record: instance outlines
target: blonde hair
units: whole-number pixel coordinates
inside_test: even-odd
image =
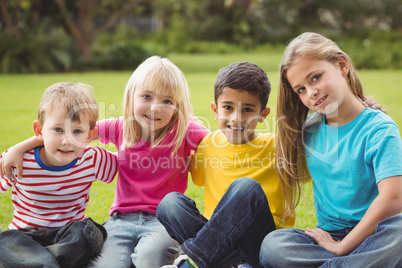
[[[56,83],[48,87],[45,91],[41,99],[38,110],[38,123],[43,126],[44,122],[46,119],[47,114],[55,110],[64,110],[67,118],[73,121],[82,122],[80,121],[86,118],[89,122],[91,130],[95,128],[98,115],[98,110],[95,98],[92,93],[93,88],[87,84],[79,83],[62,82],[60,83]]]
[[[177,102],[176,110],[173,115],[170,121],[166,126],[155,133],[154,140],[152,147],[159,145],[167,134],[176,127],[172,155],[176,153],[181,145],[185,137],[189,119],[193,114],[193,110],[189,100],[189,87],[183,74],[178,67],[166,58],[162,58],[158,56],[152,56],[146,60],[134,71],[127,84],[125,90],[123,104],[124,114],[123,137],[123,141],[120,149],[123,150],[134,146],[141,139],[141,128],[139,123],[135,120],[134,113],[134,95],[137,90],[151,90],[158,94],[169,95]]]
[[[362,86],[349,56],[345,53],[331,40],[317,33],[306,32],[293,39],[288,45],[284,52],[280,68],[280,75],[277,108],[277,122],[278,136],[276,156],[282,186],[288,186],[291,190],[291,194],[285,195],[285,201],[287,213],[292,213],[300,200],[302,182],[306,181],[310,176],[307,167],[304,141],[306,133],[313,130],[314,124],[306,125],[306,120],[310,111],[301,101],[299,97],[293,90],[287,78],[287,71],[300,57],[312,59],[327,61],[334,64],[339,60],[339,57],[344,57],[349,64],[348,83],[353,94],[358,98],[362,99],[364,98]]]

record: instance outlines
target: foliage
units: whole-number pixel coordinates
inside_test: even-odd
[[[46,35],[48,26],[46,22],[44,22],[31,30],[25,29],[18,32],[5,33],[0,31],[0,55],[2,55],[0,59],[0,72],[5,73],[23,73],[46,72],[68,71],[70,69],[72,61],[71,52],[71,43],[69,37],[59,31],[55,31],[50,35]]]
[[[99,69],[125,70],[132,70],[136,68],[142,62],[151,55],[138,43],[120,42],[122,43],[115,43],[111,45],[110,50],[106,53],[101,54],[96,56],[94,61]]]
[[[116,30],[112,33],[106,32],[98,36],[94,43],[94,47],[95,55],[94,59],[86,63],[86,68],[109,70],[133,70],[145,59],[152,55],[167,56],[167,46],[158,45],[156,42],[148,41],[139,41],[138,38],[139,32],[135,27],[131,27],[123,24],[116,27]]]
[[[190,41],[185,43],[184,43],[181,47],[175,50],[175,52],[188,53],[200,53],[217,54],[230,53],[241,52],[245,49],[237,45],[232,44],[222,41]]]
[[[344,41],[340,43],[340,45],[344,51],[350,55],[354,59],[354,63],[357,68],[362,69],[381,69],[402,68],[402,41],[396,42],[394,43],[382,41],[371,41],[370,39],[360,40],[355,39],[355,40]]]
[[[255,39],[256,33],[255,31],[260,23],[258,17],[254,16],[252,8],[254,3],[259,1],[244,0],[242,1],[237,0],[227,1],[222,0],[192,1],[179,0],[177,1],[169,0],[171,1],[155,1],[155,10],[164,22],[164,30],[167,43],[176,51],[180,47],[193,40],[216,41],[223,41],[227,43],[233,43],[244,48],[250,48],[254,46],[257,39]]]
[[[402,2],[398,0],[335,0],[322,1],[316,0],[206,0],[202,1],[166,0],[143,1],[139,0],[116,1],[110,0],[52,0],[48,1],[40,0],[0,0],[0,36],[2,41],[0,45],[0,72],[46,72],[97,69],[125,69],[137,65],[138,59],[156,54],[164,56],[171,52],[182,53],[235,53],[259,49],[265,44],[284,46],[292,38],[305,31],[313,31],[321,33],[343,44],[356,60],[356,65],[365,68],[401,68],[401,59],[400,44],[402,29]],[[155,23],[152,33],[142,32],[134,21],[144,17],[151,17]]]

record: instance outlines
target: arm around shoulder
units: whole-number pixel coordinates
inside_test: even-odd
[[[13,178],[15,179],[11,172],[11,168],[14,167],[17,169],[17,175],[18,179],[22,179],[23,172],[22,168],[23,158],[23,154],[27,151],[43,145],[43,141],[34,136],[17,144],[9,149],[6,154],[4,154],[2,158],[0,167],[1,175],[5,175],[9,178]]]
[[[93,152],[94,150],[95,156],[94,158],[95,164],[94,166],[95,168],[96,179],[108,183],[112,182],[116,175],[118,171],[118,155],[105,149],[100,147],[92,147]]]

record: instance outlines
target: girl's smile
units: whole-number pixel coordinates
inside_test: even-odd
[[[323,97],[316,102],[315,105],[315,106],[320,107],[324,105],[325,101],[326,100],[328,96],[325,96]]]
[[[149,115],[146,115],[145,113],[144,117],[152,121],[157,121],[162,119]]]

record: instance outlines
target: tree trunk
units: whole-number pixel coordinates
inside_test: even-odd
[[[108,30],[114,26],[123,15],[133,13],[133,9],[138,5],[140,1],[124,1],[121,5],[119,9],[111,13],[107,21],[103,25],[97,26],[94,23],[94,10],[101,5],[102,0],[76,0],[78,10],[78,14],[75,20],[72,16],[72,12],[68,10],[67,2],[72,0],[53,0],[53,2],[63,16],[62,19],[62,24],[67,33],[69,33],[75,41],[77,48],[86,61],[93,59],[94,55],[92,47],[96,36],[101,32]]]
[[[3,18],[3,19],[5,26],[5,30],[7,33],[11,33],[13,29],[13,25],[11,16],[8,8],[7,1],[8,0],[0,0],[0,9],[1,15]]]

